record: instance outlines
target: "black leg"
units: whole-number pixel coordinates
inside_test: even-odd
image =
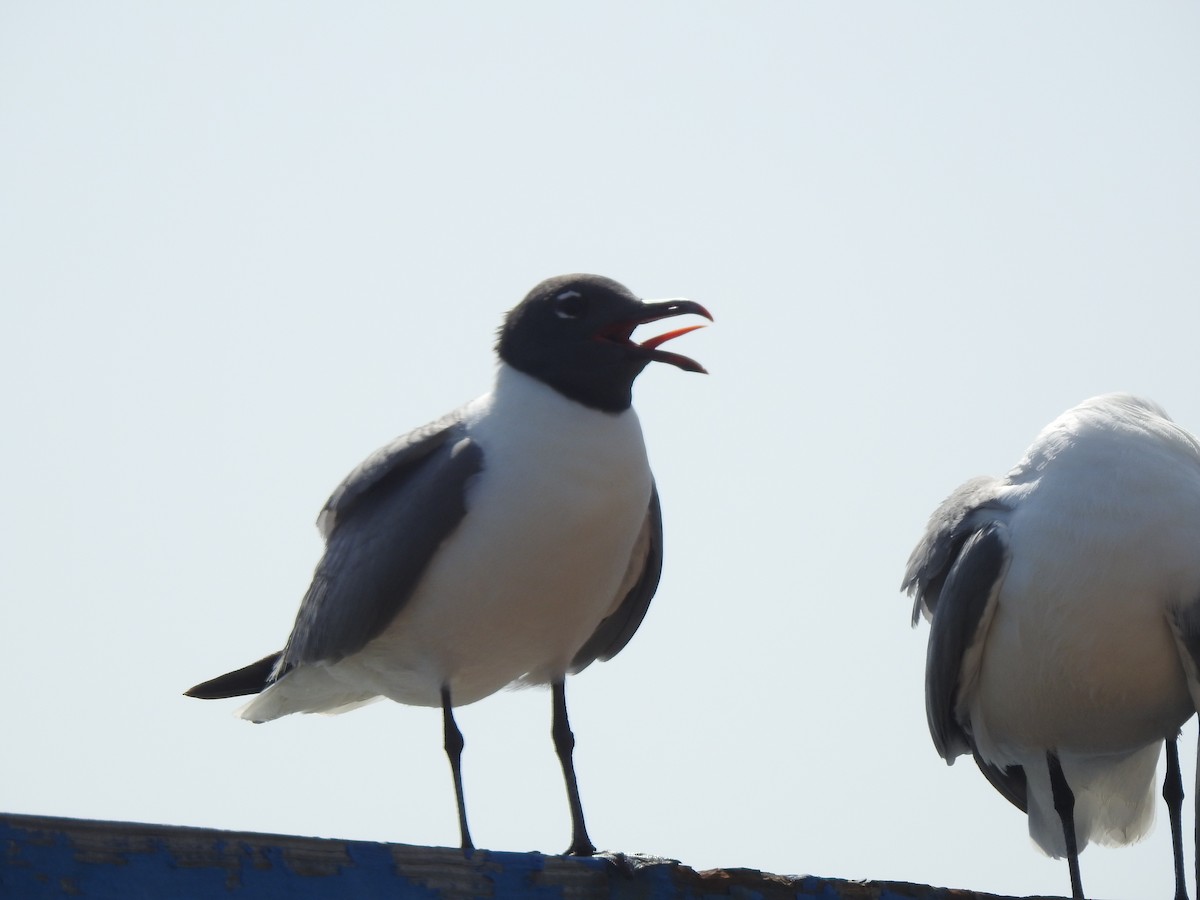
[[[1196,870],[1195,874],[1197,879],[1196,884],[1197,891],[1200,892],[1200,742],[1198,742],[1197,753],[1197,763],[1195,777],[1195,787],[1194,794],[1196,807],[1194,825],[1194,844],[1197,851],[1194,863]]]
[[[461,845],[464,852],[469,852],[475,849],[469,833],[466,814],[461,769],[461,757],[465,742],[453,716],[449,685],[443,685],[441,692],[444,726],[444,747],[450,762],[454,782],[461,838]]]
[[[1057,756],[1051,752],[1046,752],[1054,807],[1061,820],[1067,852],[1073,900],[1085,900],[1082,887],[1079,866],[1077,840],[1073,815],[1075,802],[1073,794],[1066,780]]]
[[[1175,900],[1188,900],[1185,877],[1185,868],[1183,854],[1182,815],[1182,807],[1184,796],[1176,735],[1166,741],[1167,768],[1163,788],[1163,797],[1167,805],[1171,831],[1175,866],[1176,887]]]
[[[561,764],[566,785],[572,820],[572,842],[566,854],[580,856],[592,856],[595,852],[595,847],[588,836],[585,825],[573,761],[574,737],[568,721],[565,697],[565,684],[563,680],[552,683],[552,696],[553,714],[552,735],[557,753]]]

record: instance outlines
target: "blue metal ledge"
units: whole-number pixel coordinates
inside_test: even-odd
[[[16,900],[69,897],[115,900],[236,897],[240,900],[308,900],[312,898],[388,898],[392,900],[467,900],[474,897],[513,900],[704,900],[733,897],[754,900],[1008,900],[994,895],[894,882],[854,882],[808,876],[786,877],[745,869],[696,871],[675,861],[621,856],[588,859],[478,850],[467,856],[457,849],[221,831],[209,829],[6,814],[0,815],[0,897]]]

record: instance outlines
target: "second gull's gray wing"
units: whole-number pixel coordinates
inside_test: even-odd
[[[991,522],[969,536],[957,554],[943,583],[939,600],[932,619],[927,648],[926,675],[926,707],[931,736],[940,755],[949,762],[962,753],[974,752],[973,742],[955,712],[962,684],[965,657],[974,650],[978,656],[977,642],[984,640],[988,620],[1010,559],[1006,527],[1000,522]]]
[[[901,589],[914,598],[912,621],[915,626],[923,610],[929,616],[933,615],[950,569],[964,542],[979,526],[990,509],[1004,509],[997,499],[997,489],[1002,482],[988,476],[978,476],[967,481],[946,498],[932,514],[922,537],[910,556]]]
[[[1169,611],[1168,622],[1171,628],[1177,645],[1194,706],[1200,711],[1200,597]]]
[[[902,587],[914,597],[913,622],[924,612],[931,620],[926,663],[926,710],[931,736],[940,755],[949,762],[964,753],[971,753],[982,773],[999,792],[1020,809],[1026,809],[1026,777],[1020,766],[1001,768],[981,758],[967,726],[959,720],[956,709],[964,672],[964,659],[983,638],[1010,560],[1006,520],[1009,509],[997,492],[1003,483],[991,477],[979,477],[966,482],[946,499],[933,514],[926,531],[910,558]]]

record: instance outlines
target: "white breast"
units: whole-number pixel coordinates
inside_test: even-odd
[[[576,652],[619,601],[619,588],[650,501],[651,477],[638,418],[632,409],[616,415],[585,408],[520,372],[501,365],[494,391],[470,405],[466,421],[468,435],[484,452],[484,470],[468,488],[466,517],[435,557],[410,601],[386,631],[357,654],[329,668],[331,674],[404,703],[437,706],[442,683],[449,683],[455,706],[473,702],[517,681],[543,683],[563,676]]]
[[[1140,420],[1128,421],[1110,412],[1107,416],[1071,421],[1039,440],[1029,458],[1036,461],[1026,482],[1013,489],[1018,498],[1009,524],[1012,558],[987,637],[973,718],[977,739],[991,745],[988,758],[1000,761],[1011,746],[1064,747],[1087,753],[1120,752],[1163,737],[1190,715],[1192,708],[1168,616],[1174,608],[1200,601],[1200,468],[1193,448],[1174,440],[1169,422],[1150,420],[1159,430],[1148,430]],[[1039,454],[1038,446],[1053,446],[1053,453]]]

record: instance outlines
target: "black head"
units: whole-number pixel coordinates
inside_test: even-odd
[[[572,399],[598,409],[615,412],[630,408],[633,381],[651,361],[667,362],[687,371],[704,372],[703,367],[687,357],[657,349],[663,342],[701,326],[681,328],[637,344],[630,337],[638,325],[688,313],[713,318],[700,304],[684,300],[644,303],[623,286],[610,279],[594,275],[574,274],[555,277],[538,284],[507,316],[500,332],[496,351],[505,363],[539,380]]]

